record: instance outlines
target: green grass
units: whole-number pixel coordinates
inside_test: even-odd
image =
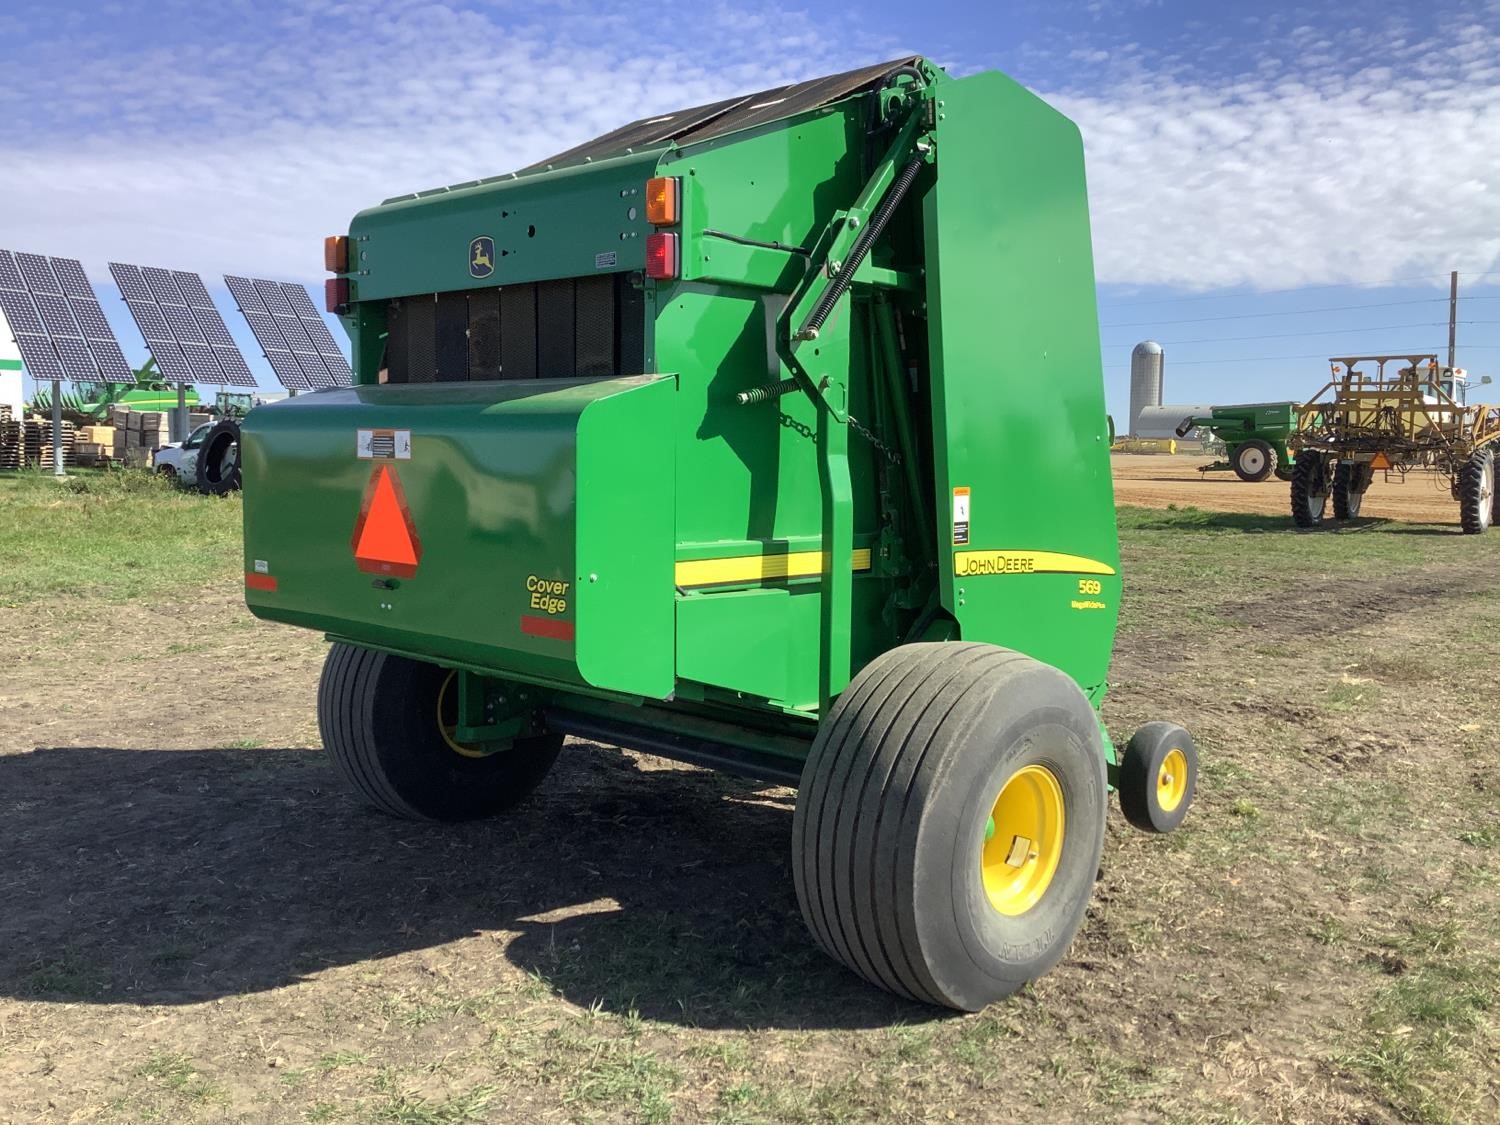
[[[25,607],[53,603],[60,598],[113,602],[167,596],[234,575],[240,570],[241,512],[240,496],[208,497],[179,490],[145,470],[80,471],[60,481],[38,471],[0,473],[0,561],[0,607]]]

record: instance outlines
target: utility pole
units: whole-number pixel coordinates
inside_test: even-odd
[[[1455,366],[1456,338],[1458,290],[1458,273],[1455,269],[1450,275],[1450,299],[1447,365],[1450,369]]]

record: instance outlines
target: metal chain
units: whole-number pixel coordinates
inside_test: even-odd
[[[862,436],[893,465],[898,465],[901,461],[900,455],[896,452],[851,414],[847,414],[847,419],[850,426]]]

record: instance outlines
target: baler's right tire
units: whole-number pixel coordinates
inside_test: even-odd
[[[436,665],[336,642],[326,657],[318,691],[318,720],[323,742],[338,772],[370,805],[393,816],[416,820],[455,822],[490,816],[518,804],[540,783],[558,757],[564,738],[559,733],[522,736],[505,749],[481,756],[457,745],[444,725],[442,710],[450,672]]]
[[[1485,446],[1473,452],[1460,471],[1458,486],[1462,530],[1467,534],[1481,534],[1490,527],[1496,513],[1496,470],[1493,446]]]
[[[1277,455],[1275,449],[1264,440],[1251,438],[1236,447],[1232,461],[1233,472],[1243,481],[1253,483],[1264,481],[1276,471],[1277,463]]]
[[[1019,653],[985,644],[944,642],[906,645],[883,654],[860,672],[823,720],[803,772],[793,820],[793,870],[799,905],[816,941],[829,955],[880,988],[926,1003],[974,1012],[1044,974],[1064,956],[1085,916],[1103,846],[1107,796],[1105,761],[1097,716],[1078,686],[1063,672]]]
[[[1329,491],[1328,476],[1323,456],[1308,450],[1297,458],[1290,487],[1291,511],[1295,525],[1300,528],[1311,528],[1321,524],[1326,510]]]

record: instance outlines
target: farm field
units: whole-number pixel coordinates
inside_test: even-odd
[[[1404,523],[1377,481],[1363,518],[1347,530],[1291,531],[1284,484],[1244,485],[1225,473],[1201,480],[1189,458],[1115,458],[1127,590],[1105,718],[1118,740],[1149,718],[1174,718],[1196,733],[1203,759],[1197,804],[1179,834],[1148,839],[1114,812],[1087,925],[1062,965],[1027,992],[974,1017],[935,1012],[877,993],[815,950],[798,915],[788,862],[792,793],[587,743],[570,746],[535,798],[504,819],[450,828],[396,822],[360,807],[336,781],[318,743],[313,707],[323,639],[253,620],[241,605],[240,501],[170,493],[145,476],[0,477],[0,630],[8,650],[0,685],[0,1122],[1058,1122],[1479,1122],[1500,1118],[1500,532],[1466,538],[1446,497]]]
[[[1272,478],[1256,484],[1243,483],[1231,472],[1202,473],[1198,469],[1215,459],[1198,455],[1114,455],[1112,459],[1117,504],[1157,508],[1176,507],[1198,507],[1206,510],[1287,516],[1290,510],[1289,483]],[[1361,514],[1368,519],[1390,519],[1458,526],[1459,508],[1439,478],[1429,473],[1411,473],[1404,482],[1392,473],[1389,480],[1379,473],[1365,498]]]

